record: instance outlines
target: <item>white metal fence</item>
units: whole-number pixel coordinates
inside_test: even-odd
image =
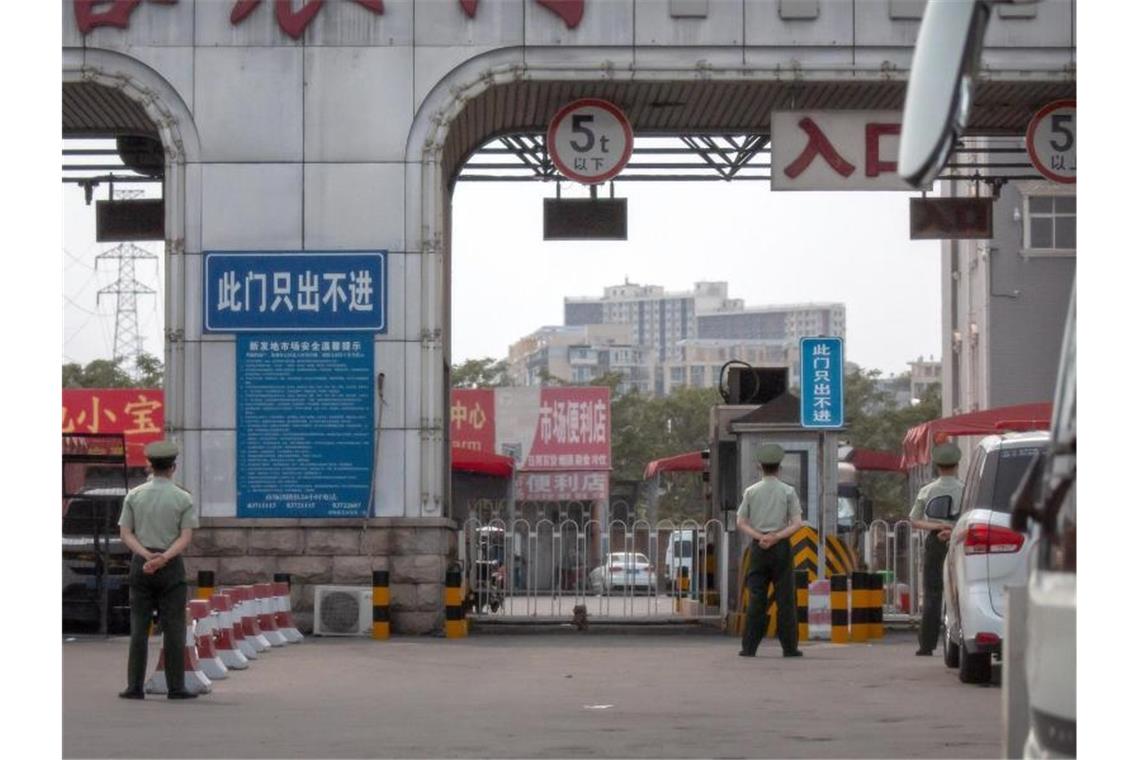
[[[473,516],[463,523],[459,554],[469,592],[469,615],[477,618],[570,620],[577,606],[584,606],[589,619],[662,620],[722,616],[725,597],[721,553],[726,545],[724,527],[720,521],[661,521],[654,525],[645,520],[603,522],[595,519],[479,519]]]

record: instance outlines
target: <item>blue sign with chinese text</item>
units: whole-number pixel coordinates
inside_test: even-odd
[[[822,337],[818,338],[801,338],[800,345],[801,377],[801,426],[805,428],[827,429],[842,428],[844,420],[844,371],[843,340],[837,337]]]
[[[206,252],[204,271],[204,331],[209,332],[354,331],[386,332],[387,283],[386,278],[387,251],[339,251],[335,252]]]
[[[374,344],[371,336],[358,333],[239,334],[236,343],[236,383],[237,517],[368,517],[374,456]]]

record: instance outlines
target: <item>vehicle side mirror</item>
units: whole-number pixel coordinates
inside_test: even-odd
[[[983,0],[928,0],[917,39],[907,87],[899,147],[898,174],[910,185],[917,188],[928,188],[944,165],[955,140],[964,130],[968,120],[973,77],[979,61],[990,10],[989,4]]]
[[[935,520],[949,521],[955,519],[956,515],[952,513],[953,505],[953,500],[950,495],[944,494],[933,498],[927,501],[924,510],[924,515],[928,518]]]

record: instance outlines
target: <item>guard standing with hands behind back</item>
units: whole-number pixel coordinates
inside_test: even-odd
[[[928,501],[939,496],[949,495],[952,501],[950,514],[957,514],[962,499],[963,483],[956,476],[961,449],[955,443],[946,443],[935,447],[931,455],[939,474],[938,478],[922,487],[918,493],[908,519],[914,527],[928,531],[924,545],[923,578],[923,610],[919,636],[919,648],[915,653],[919,656],[931,656],[938,642],[942,611],[943,583],[943,568],[953,523],[929,519],[925,515],[925,508]]]
[[[767,625],[768,583],[774,583],[777,608],[777,634],[785,657],[803,656],[797,647],[798,641],[790,537],[802,526],[802,509],[795,489],[777,478],[784,451],[778,444],[765,444],[759,448],[758,459],[763,475],[761,480],[746,489],[737,513],[737,528],[752,539],[746,579],[749,599],[739,656],[754,657]]]
[[[125,497],[119,522],[121,539],[133,551],[128,578],[130,597],[130,638],[128,668],[128,688],[118,695],[127,699],[144,699],[148,628],[153,610],[157,608],[163,635],[164,672],[170,699],[192,699],[198,696],[185,689],[184,652],[186,634],[185,611],[187,588],[184,564],[181,555],[190,542],[193,529],[199,525],[190,494],[172,481],[179,447],[171,441],[158,441],[148,445],[143,452],[149,461],[153,477],[130,491]]]

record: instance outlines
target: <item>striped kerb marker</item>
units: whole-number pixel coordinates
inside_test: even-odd
[[[372,598],[373,602],[372,631],[372,638],[376,640],[387,640],[390,635],[390,599],[389,572],[385,570],[378,570],[372,572],[372,583],[373,589]]]
[[[462,600],[462,573],[459,567],[447,569],[445,577],[444,599],[445,607],[445,634],[447,638],[461,638],[467,636],[467,628],[463,613]]]
[[[809,639],[808,614],[809,598],[808,594],[809,580],[809,573],[805,570],[796,570],[795,575],[796,601],[796,610],[798,629],[798,638],[801,642]]]
[[[873,573],[871,577],[871,617],[869,634],[870,638],[877,639],[883,638],[884,634],[883,616],[884,594],[884,576],[880,573]]]
[[[831,590],[830,601],[832,626],[831,639],[833,643],[846,644],[849,639],[848,635],[847,582],[847,575],[838,574],[830,576]]]
[[[869,628],[869,607],[868,602],[869,592],[868,573],[856,571],[851,574],[851,631],[850,638],[851,642],[864,642],[868,640]]]
[[[219,626],[214,635],[214,640],[218,657],[229,670],[241,670],[249,667],[249,660],[239,649],[235,635],[234,617],[231,597],[227,593],[217,592],[209,599],[211,610],[217,613],[219,617]],[[236,626],[236,631],[240,631],[240,626]]]
[[[200,599],[209,600],[215,590],[215,575],[213,571],[199,570],[197,577],[197,588],[195,598]]]
[[[291,612],[291,577],[289,573],[275,573],[273,577],[272,589],[273,593],[272,603],[274,612],[274,617],[280,632],[289,643],[300,643],[304,638],[296,625]]]

